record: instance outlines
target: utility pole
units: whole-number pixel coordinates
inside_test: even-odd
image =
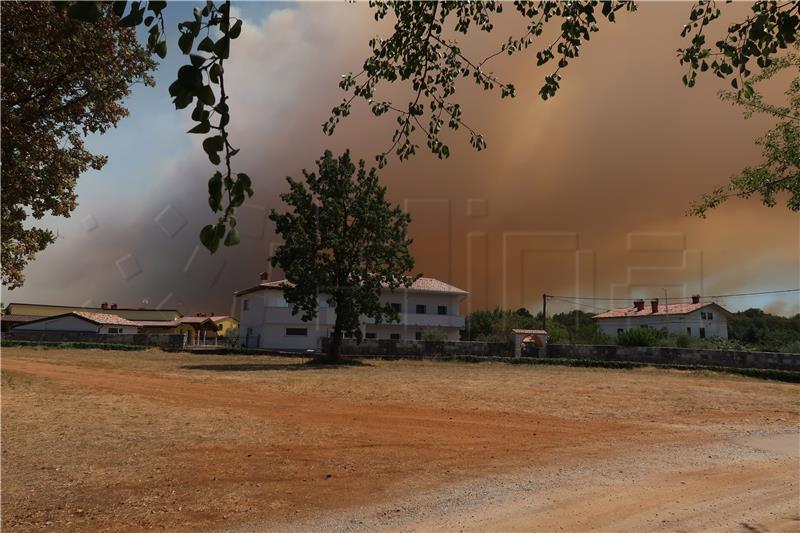
[[[542,330],[546,330],[546,312],[547,294],[543,293],[542,297],[543,297],[542,321]]]

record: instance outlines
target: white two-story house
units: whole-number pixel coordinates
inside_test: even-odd
[[[728,321],[733,315],[715,302],[700,302],[700,296],[694,295],[690,303],[678,303],[660,304],[658,299],[654,299],[646,306],[644,300],[635,300],[632,307],[613,309],[594,316],[593,318],[601,330],[608,335],[614,337],[625,330],[633,328],[644,328],[665,329],[671,334],[684,334],[692,337],[728,339]]]
[[[320,338],[331,336],[335,322],[335,310],[327,304],[328,295],[320,294],[318,298],[318,313],[316,319],[305,323],[301,317],[302,313],[292,314],[292,309],[284,298],[283,290],[288,284],[287,280],[271,281],[264,280],[258,285],[235,292],[240,312],[240,340],[242,346],[281,350],[319,350]],[[465,320],[459,313],[460,302],[468,293],[456,287],[432,278],[418,278],[410,288],[399,288],[391,291],[387,288],[382,291],[381,301],[395,307],[399,316],[398,322],[376,324],[365,316],[362,320],[362,332],[365,339],[420,340],[427,329],[440,329],[449,340],[456,341],[460,339],[460,330],[464,328]]]

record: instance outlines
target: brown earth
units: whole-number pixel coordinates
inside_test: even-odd
[[[260,357],[203,356],[165,353],[9,348],[2,352],[2,530],[125,530],[293,529],[505,530],[670,529],[748,528],[799,530],[797,432],[800,415],[800,386],[719,374],[652,370],[613,370],[399,361],[330,368],[309,367],[301,360]],[[790,445],[773,451],[771,438]]]

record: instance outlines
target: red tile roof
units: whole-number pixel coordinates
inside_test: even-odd
[[[412,283],[408,289],[400,287],[396,290],[407,290],[467,295],[467,292],[454,286],[433,278],[420,277]],[[240,296],[266,289],[283,289],[294,285],[286,279],[268,282],[264,282],[255,286],[235,292],[235,296]]]
[[[83,311],[76,311],[58,316],[64,316],[71,315],[83,318],[97,324],[104,325],[135,326],[139,324],[116,315],[104,313],[98,313]],[[56,317],[47,317],[51,319]]]
[[[654,313],[650,302],[645,302],[644,307],[641,311],[632,306],[630,307],[613,309],[596,315],[592,318],[599,319],[609,318],[632,317],[661,316],[672,315],[685,315],[706,307],[712,306],[729,316],[732,314],[714,302],[684,303],[673,303],[666,305],[660,303],[658,307],[658,311]]]
[[[443,293],[468,294],[466,291],[433,278],[420,277],[411,285],[410,289],[414,290],[439,292]]]

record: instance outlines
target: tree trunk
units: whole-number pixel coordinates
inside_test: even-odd
[[[340,360],[340,350],[343,334],[338,314],[337,312],[337,317],[332,338],[330,343],[328,352],[322,361],[325,363],[338,363]]]

